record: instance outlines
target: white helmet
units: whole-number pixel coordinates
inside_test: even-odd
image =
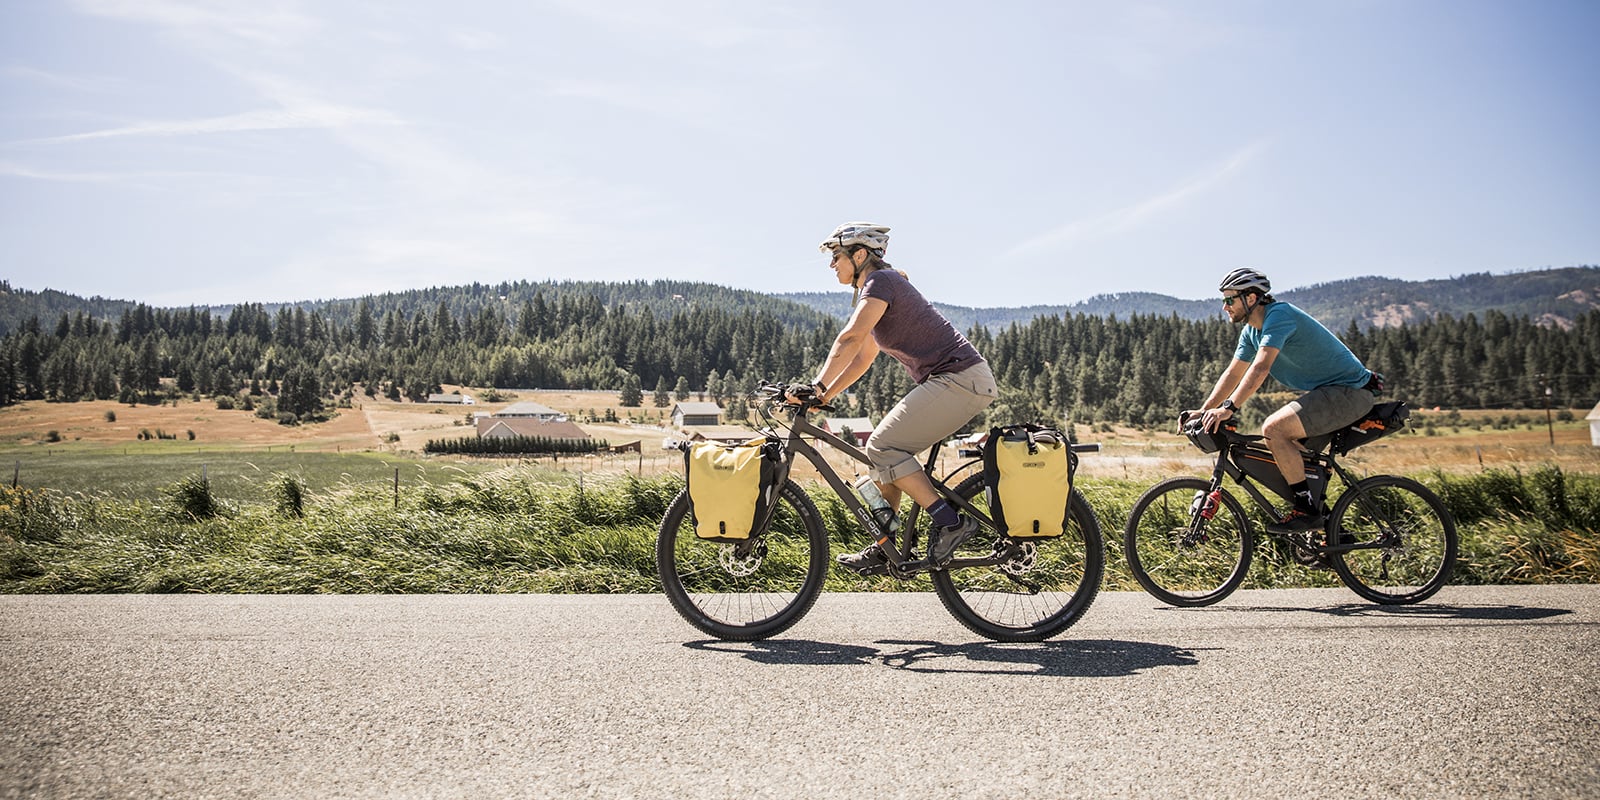
[[[826,253],[831,251],[856,245],[864,246],[880,257],[884,255],[888,242],[888,227],[866,222],[848,222],[838,226],[830,236],[819,245],[819,249]]]
[[[1230,290],[1241,293],[1250,291],[1254,291],[1264,295],[1271,293],[1271,281],[1263,274],[1253,269],[1247,268],[1238,268],[1227,274],[1222,280],[1219,286],[1219,291],[1225,292]]]

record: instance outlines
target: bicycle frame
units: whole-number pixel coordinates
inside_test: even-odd
[[[1224,475],[1238,485],[1263,513],[1275,523],[1283,521],[1285,515],[1279,513],[1273,503],[1251,478],[1237,461],[1245,446],[1263,437],[1240,434],[1235,430],[1224,428],[1219,431],[1225,443],[1218,451],[1217,460],[1211,479],[1211,492],[1222,488]],[[1265,529],[1266,534],[1275,538],[1289,540],[1295,545],[1316,554],[1332,554],[1364,549],[1374,549],[1384,546],[1381,542],[1342,544],[1330,541],[1318,544],[1313,536],[1303,541]],[[1327,468],[1330,474],[1338,476],[1346,492],[1358,481],[1337,460],[1331,452],[1307,453],[1315,463]],[[1367,502],[1364,497],[1360,499],[1364,506]],[[1291,498],[1280,495],[1285,501]],[[1196,523],[1191,518],[1191,528]]]
[[[917,544],[916,524],[922,510],[915,504],[902,522],[899,542],[879,525],[865,504],[819,451],[806,440],[808,436],[822,442],[864,465],[871,465],[867,455],[856,446],[812,423],[806,416],[807,408],[792,409],[784,445],[785,459],[779,468],[778,482],[786,481],[797,454],[809,461],[868,533],[887,555],[890,574],[902,579],[935,567],[929,558],[915,559],[910,557]],[[938,452],[938,444],[930,449],[924,468],[936,492],[941,498],[987,525],[994,526],[991,518],[959,496],[934,474]],[[1009,552],[981,558],[957,558],[946,564],[945,569],[998,565],[1011,556]],[[971,466],[970,461],[948,474],[954,475]],[[762,415],[772,421],[763,408]]]

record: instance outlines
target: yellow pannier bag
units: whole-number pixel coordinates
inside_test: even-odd
[[[992,429],[984,448],[984,467],[988,480],[990,509],[998,528],[1012,538],[1039,538],[1056,537],[1063,534],[1067,507],[1077,458],[1065,436],[1057,431],[1030,424],[1019,424]]]
[[[734,542],[748,540],[754,526],[765,512],[775,488],[775,449],[765,437],[734,446],[705,442],[685,446],[686,471],[691,510],[697,538],[717,541]]]

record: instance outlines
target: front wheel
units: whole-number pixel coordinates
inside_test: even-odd
[[[945,608],[968,629],[991,640],[1010,642],[1041,641],[1064,631],[1084,615],[1099,591],[1104,569],[1104,545],[1097,518],[1081,494],[1073,489],[1064,510],[1065,531],[1061,537],[1017,540],[1001,536],[987,523],[963,545],[957,560],[968,557],[967,551],[984,551],[991,554],[1014,553],[1005,562],[994,566],[959,567],[930,573],[935,590]],[[987,514],[986,477],[979,473],[964,480],[954,492]]]
[[[1133,506],[1124,533],[1124,549],[1131,573],[1146,591],[1168,605],[1190,607],[1210,605],[1228,596],[1244,581],[1250,567],[1255,539],[1242,505],[1224,490],[1218,489],[1213,499],[1210,482],[1196,478],[1177,478],[1163,481],[1145,492]]]
[[[659,530],[656,553],[657,570],[666,596],[678,613],[695,628],[723,640],[750,641],[774,636],[797,623],[819,598],[828,566],[828,540],[819,513],[805,492],[792,481],[786,481],[777,495],[777,506],[766,529],[739,543],[721,543],[696,537],[687,488],[670,503]]]
[[[1330,564],[1347,586],[1363,598],[1385,605],[1416,603],[1433,595],[1448,582],[1453,572],[1458,545],[1455,523],[1439,497],[1418,482],[1404,477],[1384,475],[1360,480],[1342,495],[1333,508],[1329,523],[1330,541],[1357,548],[1331,554]]]

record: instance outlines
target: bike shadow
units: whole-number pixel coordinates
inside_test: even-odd
[[[1019,644],[987,642],[952,644],[925,641],[883,640],[876,643],[884,648],[800,640],[767,640],[743,643],[708,640],[684,643],[692,649],[736,655],[762,664],[809,665],[877,665],[915,672],[936,674],[943,673],[1077,677],[1125,677],[1159,667],[1195,666],[1200,662],[1195,649],[1154,643],[1116,640],[1077,640]]]
[[[1163,610],[1242,612],[1308,612],[1340,617],[1374,617],[1476,621],[1536,621],[1575,613],[1571,609],[1531,607],[1516,605],[1442,605],[1428,604],[1388,606],[1364,603],[1347,603],[1320,607],[1252,606],[1229,605],[1205,607],[1201,609],[1167,609]]]

